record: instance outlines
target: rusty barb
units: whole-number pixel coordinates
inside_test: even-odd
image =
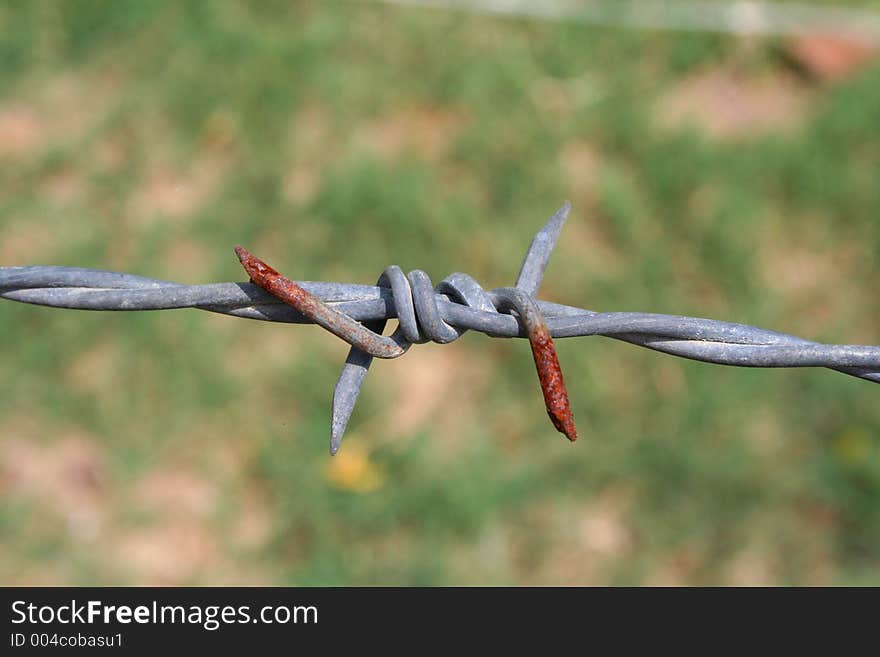
[[[287,278],[240,246],[236,246],[234,250],[252,282],[300,312],[315,323],[354,346],[371,355],[382,358],[395,358],[404,354],[408,346],[405,342],[400,344],[392,338],[386,338],[346,315],[336,310],[291,280]]]
[[[535,299],[547,265],[570,209],[568,202],[552,216],[531,242],[514,287],[486,290],[468,274],[452,273],[435,286],[423,270],[404,272],[397,265],[388,266],[374,285],[289,280],[240,246],[235,250],[251,282],[186,285],[131,274],[58,266],[0,267],[0,298],[58,308],[128,311],[191,308],[257,320],[297,323],[315,323],[352,345],[333,394],[330,439],[330,452],[336,454],[373,357],[397,358],[413,344],[428,342],[450,343],[471,329],[493,337],[528,337],[547,409],[554,426],[572,441],[578,437],[553,338],[601,335],[676,356],[710,363],[747,367],[824,367],[876,383],[880,382],[880,346],[822,344],[758,327],[709,319],[638,312],[599,312]],[[399,321],[391,335],[382,335],[388,319]]]
[[[389,267],[378,280],[378,285],[389,284],[395,299],[413,299],[412,307],[398,306],[398,320],[403,317],[400,328],[388,337],[381,335],[386,321],[363,324],[335,309],[240,246],[234,250],[252,282],[352,346],[334,393],[330,448],[331,455],[337,452],[372,358],[396,358],[405,353],[410,344],[425,341],[418,329],[415,308],[422,305],[419,318],[432,323],[439,342],[450,342],[463,333],[440,319],[431,299],[422,294],[414,297],[412,291],[420,285],[432,298],[434,293],[426,273],[417,270],[404,277],[399,267]],[[481,299],[485,294],[476,281],[464,274],[454,274],[441,284],[440,289],[467,300],[471,299],[485,311],[515,311],[529,339],[548,414],[554,426],[572,442],[578,437],[555,346],[545,321],[532,296],[537,293],[549,258],[571,205],[566,203],[553,217],[533,241],[524,261],[516,287],[495,290],[495,300]]]

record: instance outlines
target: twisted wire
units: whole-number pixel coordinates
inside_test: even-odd
[[[714,364],[759,368],[824,367],[880,384],[880,346],[825,344],[749,325],[696,317],[636,312],[600,312],[536,299],[543,275],[571,206],[566,202],[535,236],[526,254],[515,287],[486,290],[467,273],[453,273],[434,286],[428,274],[418,269],[405,274],[396,264],[385,269],[375,285],[306,281],[292,284],[300,287],[351,329],[349,333],[318,317],[317,321],[352,345],[334,393],[331,426],[331,454],[337,451],[373,356],[392,358],[402,355],[411,345],[431,341],[446,345],[470,329],[493,337],[528,337],[527,326],[540,322],[552,338],[602,335],[671,355]],[[0,267],[0,298],[55,308],[113,311],[161,310],[191,308],[255,320],[307,324],[313,320],[252,282],[187,285],[132,274],[62,266]],[[387,320],[396,318],[399,324],[391,336],[382,336]],[[375,341],[376,348],[371,348],[364,339]]]
[[[781,368],[796,367],[826,367],[874,382],[880,382],[880,346],[823,344],[768,329],[705,318],[638,312],[602,312],[538,300],[538,305],[554,338],[602,335],[677,356],[710,363],[749,367]],[[187,285],[124,273],[58,266],[26,266],[22,267],[0,267],[0,298],[55,308],[113,311],[158,310],[192,308],[257,320],[293,323],[309,323],[303,315],[249,282]],[[497,312],[497,290],[484,291],[474,279],[458,272],[444,279],[435,291],[427,274],[417,269],[405,277],[397,266],[388,267],[378,285],[304,281],[301,286],[336,309],[361,322],[398,318],[400,332],[410,344],[430,340],[444,344],[458,338],[464,330],[473,330],[494,337],[526,337],[523,329],[513,316]]]

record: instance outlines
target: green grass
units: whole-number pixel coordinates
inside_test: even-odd
[[[598,309],[667,312],[747,322],[833,343],[879,342],[880,70],[876,64],[835,85],[818,85],[795,73],[776,40],[745,45],[717,35],[645,33],[349,3],[151,3],[118,1],[10,4],[0,8],[0,249],[3,264],[65,264],[120,270],[193,283],[243,279],[231,246],[242,243],[293,278],[371,283],[388,263],[424,269],[436,279],[461,269],[490,287],[511,284],[533,232],[568,197],[576,204],[541,291],[545,299]],[[527,344],[468,334],[452,346],[419,345],[398,361],[375,363],[339,458],[326,456],[330,397],[347,346],[317,329],[246,322],[192,311],[103,315],[5,304],[0,305],[0,448],[0,579],[3,583],[544,584],[880,583],[880,406],[874,385],[822,370],[741,370],[683,361],[598,337],[558,343],[583,441],[570,447],[545,418]],[[664,102],[690,79],[725,70],[746,85],[790,79],[804,99],[785,127],[720,137],[662,119]]]

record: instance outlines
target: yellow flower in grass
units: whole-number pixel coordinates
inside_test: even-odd
[[[849,427],[835,437],[833,445],[833,450],[837,458],[842,462],[849,464],[855,464],[864,462],[870,457],[873,441],[871,436],[866,430],[856,427]]]
[[[330,459],[328,464],[325,468],[325,476],[334,487],[344,490],[357,493],[368,493],[379,489],[384,482],[382,474],[378,466],[370,460],[368,451],[349,440],[349,444],[343,446],[339,453]]]

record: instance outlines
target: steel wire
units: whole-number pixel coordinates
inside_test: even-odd
[[[755,326],[696,317],[638,312],[600,312],[536,299],[535,304],[553,339],[600,335],[688,359],[731,366],[769,368],[824,367],[873,382],[880,382],[880,346],[835,344],[824,344]],[[429,341],[448,344],[470,329],[493,337],[527,337],[527,331],[509,303],[509,288],[484,290],[474,278],[462,273],[451,274],[435,287],[425,272],[417,270],[405,274],[397,266],[386,268],[377,285],[306,281],[297,284],[329,307],[363,324],[375,334],[380,334],[387,319],[398,319],[399,325],[391,339],[402,346],[392,357],[402,354],[410,344]],[[191,308],[262,321],[297,323],[311,323],[307,317],[251,282],[240,282],[187,285],[131,274],[72,267],[50,266],[0,267],[0,298],[55,308],[110,311],[134,311]],[[353,340],[342,337],[353,345],[335,393],[331,435],[331,452],[336,452],[371,359]],[[565,204],[535,236],[521,268],[516,288],[532,298],[536,296],[549,258],[571,206]]]
[[[846,373],[880,383],[880,346],[823,344],[775,331],[737,323],[695,317],[639,312],[601,312],[538,300],[538,305],[554,338],[602,335],[694,360],[747,367],[823,367],[853,370]],[[184,285],[133,275],[87,269],[52,266],[0,267],[0,298],[55,308],[112,311],[131,311],[193,308],[257,320],[293,323],[311,323],[302,315],[249,282]],[[415,307],[429,308],[436,303],[437,319],[456,330],[472,330],[496,337],[525,337],[525,332],[513,316],[463,305],[446,294],[424,286],[410,289]],[[398,318],[398,309],[391,288],[368,285],[305,281],[299,284],[338,310],[361,322]],[[497,301],[496,290],[484,292],[494,305]],[[444,333],[431,338],[438,342],[449,342]]]

